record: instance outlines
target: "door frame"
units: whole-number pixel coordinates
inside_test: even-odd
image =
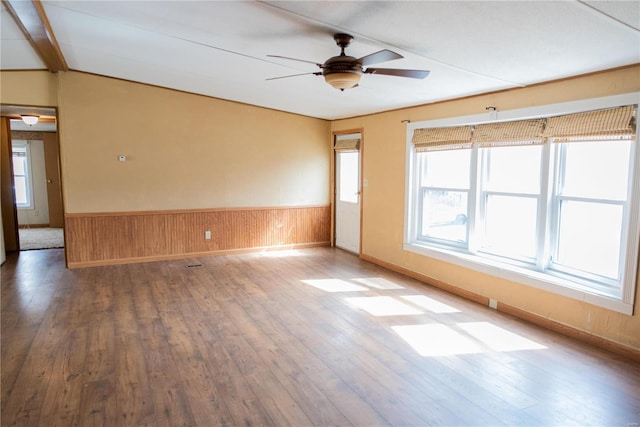
[[[18,229],[18,222],[17,207],[14,194],[14,178],[12,158],[12,142],[10,121],[10,117],[2,116],[2,141],[1,146],[2,178],[2,196],[0,201],[2,208],[2,213],[3,219],[2,223],[3,227],[2,237],[4,241],[3,247],[6,252],[20,252],[20,243]]]
[[[336,198],[337,192],[336,183],[336,154],[334,147],[337,136],[358,133],[360,134],[359,163],[359,175],[358,179],[359,197],[359,234],[358,251],[357,255],[360,257],[362,253],[362,239],[363,209],[364,193],[363,188],[364,164],[363,160],[364,150],[364,128],[356,128],[332,132],[331,142],[330,171],[331,191],[330,195],[331,213],[331,247],[336,247]]]
[[[11,201],[3,199],[2,207],[4,216],[4,208],[8,207],[14,212],[7,214],[13,217],[13,227],[16,237],[16,250],[9,250],[5,247],[6,252],[16,252],[20,253],[17,206],[13,194],[13,188],[14,184],[12,164],[11,160],[12,154],[11,140],[12,132],[10,124],[10,119],[19,119],[21,111],[25,109],[42,109],[51,110],[56,124],[55,141],[51,141],[55,146],[57,157],[55,161],[57,168],[57,176],[60,195],[60,206],[62,213],[64,248],[65,267],[68,267],[66,213],[62,173],[62,169],[60,139],[60,123],[58,107],[52,106],[38,106],[12,105],[2,103],[3,109],[7,111],[1,118],[6,121],[8,132],[8,160],[11,167],[11,174],[10,178],[11,186]],[[6,224],[3,224],[6,232]]]

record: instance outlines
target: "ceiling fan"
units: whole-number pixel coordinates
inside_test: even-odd
[[[342,91],[358,86],[362,74],[374,74],[423,79],[427,77],[430,72],[426,70],[416,70],[381,68],[363,68],[369,65],[403,58],[403,56],[395,52],[385,49],[365,56],[360,58],[345,55],[345,49],[354,38],[350,35],[342,33],[334,34],[334,39],[336,43],[341,49],[340,55],[329,58],[323,64],[299,59],[276,55],[266,55],[275,58],[279,58],[301,62],[309,63],[317,65],[321,70],[317,72],[297,74],[267,79],[272,80],[292,77],[304,75],[323,75],[326,82],[335,88]]]

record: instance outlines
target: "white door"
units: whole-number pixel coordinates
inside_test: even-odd
[[[335,245],[343,249],[359,254],[360,252],[360,151],[335,151],[336,158],[335,162],[336,168],[336,179],[335,184],[336,188],[335,227]]]

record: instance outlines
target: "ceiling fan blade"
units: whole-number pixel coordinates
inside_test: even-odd
[[[277,58],[284,59],[301,62],[313,64],[319,67],[322,67],[322,64],[316,62],[310,61],[294,58],[276,55],[267,55],[267,57]]]
[[[395,52],[386,49],[367,55],[358,59],[357,61],[364,66],[372,64],[384,62],[403,58],[403,56]]]
[[[267,81],[270,80],[274,80],[292,77],[307,75],[320,75],[323,73],[319,72],[315,72],[311,73],[305,73],[290,75],[283,76],[271,78],[266,79]]]
[[[399,69],[377,68],[367,68],[363,73],[370,74],[375,74],[395,76],[412,78],[417,79],[424,79],[429,75],[430,71],[426,70],[415,70]]]

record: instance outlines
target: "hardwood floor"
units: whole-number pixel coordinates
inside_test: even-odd
[[[259,425],[296,426],[319,425],[453,425],[474,426],[521,425],[585,425],[637,427],[640,422],[640,365],[522,322],[511,317],[426,286],[335,249],[317,248],[291,252],[237,255],[71,270],[65,269],[63,250],[33,251],[10,255],[2,270],[1,426],[180,426]]]

